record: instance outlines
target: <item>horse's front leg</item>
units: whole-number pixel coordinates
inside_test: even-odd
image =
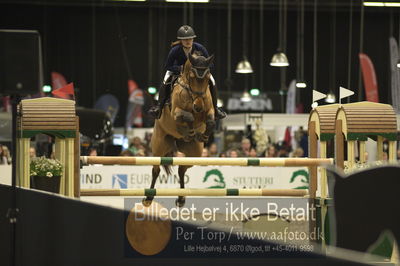
[[[181,166],[183,165],[179,166],[178,171],[180,186],[180,187],[182,190],[185,186],[184,182],[185,176],[185,174],[187,170],[190,166]],[[183,207],[185,203],[185,196],[179,196],[177,200],[176,201],[176,205],[179,207]]]
[[[213,132],[215,128],[215,123],[214,114],[213,110],[208,112],[206,119],[206,128],[204,132],[205,133],[200,133],[196,134],[196,139],[200,142],[208,142],[208,140],[210,136]]]
[[[193,125],[194,119],[194,118],[193,114],[184,110],[180,108],[176,107],[174,111],[174,120],[176,121],[177,127],[177,132],[182,135],[185,141],[191,141],[194,137],[195,134]]]
[[[152,180],[150,188],[153,189],[154,189],[156,181],[159,175],[160,171],[160,166],[156,165],[154,165],[152,169]],[[149,206],[152,202],[152,201],[154,198],[154,196],[147,196],[147,197],[143,199],[142,203],[144,204],[142,205]]]

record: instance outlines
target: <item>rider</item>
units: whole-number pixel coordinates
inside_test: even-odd
[[[162,85],[159,91],[159,96],[158,105],[153,106],[149,111],[150,114],[157,118],[159,118],[165,103],[170,98],[171,88],[172,76],[180,74],[185,63],[188,57],[188,53],[192,54],[196,51],[200,52],[203,57],[210,57],[205,47],[199,43],[192,41],[196,36],[194,30],[189,25],[184,25],[179,28],[177,32],[177,37],[178,41],[174,42],[167,58],[165,67],[167,71],[164,77]],[[214,78],[211,74],[209,87],[215,112],[215,119],[222,119],[226,117],[226,113],[221,109],[217,107],[217,90]]]

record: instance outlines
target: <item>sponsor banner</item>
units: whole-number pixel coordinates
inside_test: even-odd
[[[269,98],[265,99],[260,98],[256,99],[252,99],[251,101],[247,102],[241,101],[241,99],[237,98],[232,98],[228,99],[227,109],[230,111],[242,111],[240,112],[247,111],[257,111],[261,112],[263,111],[267,111],[271,112],[273,109],[272,101]]]
[[[292,80],[289,86],[289,87],[286,100],[286,113],[289,114],[294,114],[296,109],[296,80]]]
[[[273,112],[280,113],[282,112],[280,104],[274,104],[281,101],[281,95],[277,93],[275,94],[271,93],[265,94],[267,93],[261,93],[257,96],[252,96],[250,101],[242,101],[242,93],[232,93],[229,98],[224,98],[226,103],[225,108],[232,113],[236,113],[251,112],[255,113],[266,112]]]
[[[187,170],[185,177],[185,186],[189,188],[259,188],[282,189],[290,189],[295,188],[304,189],[308,188],[309,179],[308,168],[304,167],[246,167],[224,166],[195,166]],[[90,189],[131,188],[146,188],[150,187],[152,178],[151,174],[152,170],[152,166],[97,166],[86,166],[81,169],[81,188]],[[174,166],[172,175],[167,175],[162,168],[156,184],[156,188],[175,188],[179,187],[178,167]]]
[[[152,255],[161,258],[180,258],[191,257],[200,258],[206,256],[210,258],[240,258],[293,257],[310,257],[310,252],[316,250],[315,242],[322,240],[322,234],[319,228],[309,225],[317,223],[316,208],[312,200],[303,198],[290,199],[270,197],[267,201],[254,200],[249,198],[231,198],[227,199],[215,198],[187,198],[186,204],[180,208],[175,205],[175,199],[169,198],[157,198],[156,204],[148,208],[144,208],[140,198],[124,198],[124,208],[130,211],[125,224],[125,256],[133,258]],[[149,238],[137,241],[139,235],[145,235],[143,229],[149,222],[163,229],[157,232],[157,243],[161,245],[150,254],[142,247],[149,246],[146,242],[152,242]]]
[[[399,69],[397,66],[399,57],[398,50],[398,45],[396,40],[393,36],[389,38],[390,46],[390,59],[391,81],[391,87],[392,105],[395,110],[395,111],[398,115],[400,112],[400,95],[399,91],[400,81]]]

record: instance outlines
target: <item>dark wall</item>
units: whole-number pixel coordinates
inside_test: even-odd
[[[121,108],[116,123],[121,126],[126,112],[127,92],[127,78],[132,77],[142,89],[152,85],[158,86],[164,73],[163,64],[169,49],[170,42],[175,40],[176,30],[184,21],[183,10],[175,6],[166,8],[166,4],[160,3],[151,7],[130,5],[122,6],[77,6],[10,4],[0,4],[0,28],[38,29],[42,36],[44,54],[45,82],[50,84],[50,71],[57,71],[63,74],[69,82],[73,81],[78,89],[77,98],[79,105],[91,107],[98,97],[105,93],[112,93],[120,100]],[[243,9],[233,9],[232,26],[231,82],[228,82],[227,63],[227,10],[225,5],[218,8],[207,8],[207,5],[196,5],[194,11],[194,27],[198,37],[196,41],[205,44],[210,53],[216,55],[215,68],[213,72],[221,91],[242,91],[245,86],[260,88],[260,74],[263,77],[263,91],[271,95],[277,94],[280,87],[280,69],[269,67],[269,62],[278,45],[278,11],[267,9],[264,13],[263,58],[260,58],[259,10],[253,8],[248,10],[248,19],[246,35],[247,54],[255,72],[246,79],[244,75],[234,73],[235,66],[243,57]],[[337,12],[336,49],[336,76],[332,76],[332,50],[331,12],[326,8],[318,13],[318,81],[316,89],[322,92],[328,92],[332,86],[337,90],[339,85],[347,87],[348,33],[348,10],[341,9]],[[375,66],[378,80],[380,101],[384,103],[390,103],[388,96],[389,77],[389,52],[390,20],[394,21],[394,32],[398,38],[398,14],[391,16],[389,9],[366,9],[365,17],[364,52],[369,55]],[[313,55],[313,17],[312,10],[307,10],[305,16],[305,78],[309,85],[307,89],[301,89],[301,98],[308,112],[311,102]],[[286,71],[286,84],[296,77],[296,51],[297,11],[291,9],[288,13],[287,30],[287,54],[291,64]],[[359,49],[359,26],[360,14],[358,6],[353,13],[353,40],[351,78],[350,89],[358,91],[359,69],[358,53]],[[152,44],[148,42],[150,31],[153,35]],[[263,64],[264,72],[260,73],[260,64]],[[357,100],[357,95],[352,97],[352,101]]]

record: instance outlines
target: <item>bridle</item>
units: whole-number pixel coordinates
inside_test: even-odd
[[[185,77],[188,83],[189,84],[185,84],[180,81],[180,79],[177,80],[178,84],[188,91],[190,95],[193,103],[196,98],[203,97],[207,90],[206,89],[203,91],[195,91],[193,90],[191,85],[190,84],[190,79],[189,74],[190,76],[190,71],[193,71],[197,78],[204,79],[202,78],[206,77],[206,74],[210,72],[210,69],[208,68],[203,68],[205,69],[202,75],[199,75],[197,68],[193,67],[191,67],[191,70],[187,72]]]

